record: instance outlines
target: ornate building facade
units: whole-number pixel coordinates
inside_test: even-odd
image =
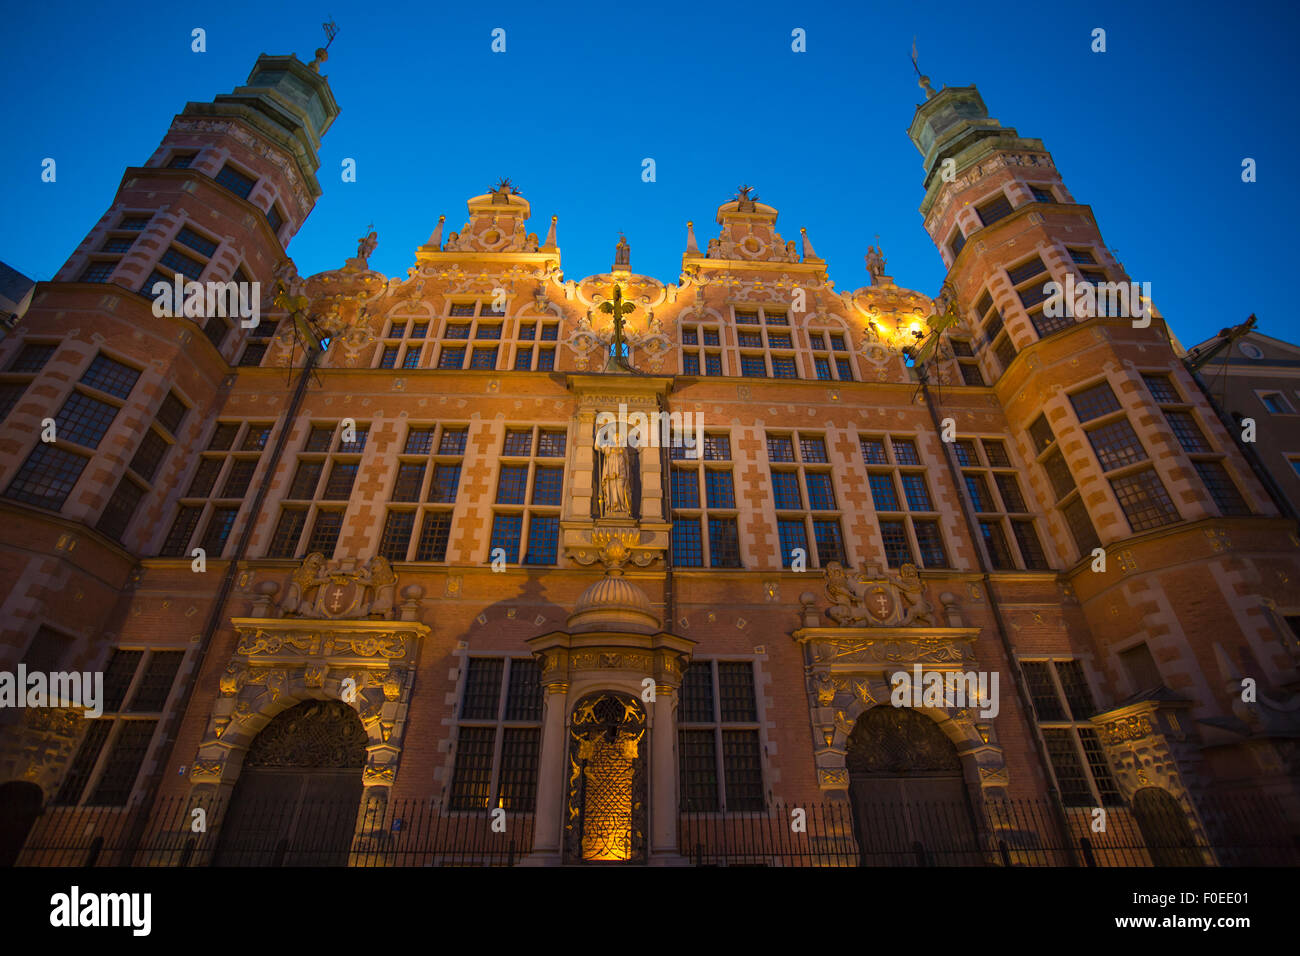
[[[778,807],[847,806],[859,842],[870,806],[906,831],[906,807],[938,800],[965,807],[974,833],[1009,799],[1039,800],[1068,823],[1099,807],[1121,814],[1171,806],[1197,834],[1211,798],[1267,794],[1295,814],[1299,800],[1294,701],[1300,648],[1285,619],[1300,613],[1300,541],[1175,353],[1161,316],[1052,318],[1047,281],[1128,282],[1086,205],[1073,198],[1044,146],[991,119],[975,87],[929,89],[909,132],[924,161],[922,220],[950,271],[938,299],[895,285],[877,248],[867,255],[869,285],[837,291],[805,230],[793,241],[749,186],[716,209],[717,234],[700,243],[690,222],[676,281],[636,274],[624,239],[607,274],[565,277],[555,216],[534,232],[530,203],[508,180],[468,201],[468,221],[455,232],[440,220],[405,277],[372,271],[373,232],[341,268],[301,278],[284,251],[319,197],[317,149],[339,110],[317,60],[262,55],[245,85],[208,103],[188,103],[145,165],[127,170],[113,203],[0,347],[3,669],[104,672],[104,716],[87,720],[71,708],[7,712],[0,744],[0,792],[32,820],[117,809],[148,816],[165,802],[228,809],[213,819],[216,858],[257,827],[256,800],[305,809],[325,796],[351,809],[340,824],[294,823],[340,840],[402,831],[385,808],[420,800],[439,820],[528,821],[525,862],[680,862],[690,855],[682,815],[763,815]],[[185,280],[261,284],[265,309],[255,327],[219,314],[157,315],[153,286]],[[890,705],[899,672],[991,679],[965,699]],[[641,440],[609,439],[612,418]]]

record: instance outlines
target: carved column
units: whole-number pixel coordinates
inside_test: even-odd
[[[656,686],[656,699],[653,705],[651,800],[651,862],[659,864],[674,862],[673,858],[679,856],[678,825],[679,770],[676,752],[676,710],[678,698],[675,687]]]
[[[582,407],[578,414],[578,429],[575,437],[573,458],[570,464],[570,492],[565,504],[564,521],[590,522],[595,478],[594,428],[596,413],[595,407]]]
[[[664,478],[661,459],[662,449],[652,445],[640,449],[640,481],[642,493],[640,506],[641,521],[646,522],[660,523],[664,521]],[[661,427],[654,422],[652,426],[658,438],[662,439]]]
[[[543,725],[539,753],[539,764],[534,821],[534,845],[532,854],[524,859],[524,865],[556,865],[561,860],[561,828],[563,808],[566,738],[565,732],[569,686],[567,681],[556,679],[547,680],[544,670],[544,700]],[[553,651],[556,668],[561,651]],[[553,659],[548,654],[544,659],[544,667]]]

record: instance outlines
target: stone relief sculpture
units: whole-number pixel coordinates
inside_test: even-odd
[[[328,575],[324,574],[325,558],[321,553],[312,553],[306,557],[302,565],[291,574],[288,586],[284,597],[280,604],[281,615],[292,615],[301,614],[310,609],[312,603],[307,599],[308,590],[328,582]]]
[[[376,555],[368,562],[363,579],[373,590],[373,597],[367,609],[367,614],[371,616],[378,615],[384,619],[391,619],[393,615],[397,577],[387,559],[381,555]]]
[[[890,626],[934,623],[934,610],[925,595],[923,583],[915,566],[906,563],[897,573],[877,574],[873,567],[866,568],[851,581],[839,562],[830,562],[824,571],[826,594],[830,604],[826,615],[839,626],[853,627],[872,626]]]
[[[376,618],[391,620],[395,617],[397,576],[386,558],[377,554],[358,568],[353,561],[341,561],[331,566],[321,553],[312,553],[305,558],[301,566],[292,572],[283,598],[279,604],[279,616],[315,619],[351,619]]]

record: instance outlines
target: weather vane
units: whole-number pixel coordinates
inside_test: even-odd
[[[928,99],[936,95],[931,86],[930,78],[922,74],[919,69],[916,39],[914,34],[912,47],[911,58],[912,63],[918,77],[919,84],[925,92]]]
[[[331,45],[338,31],[338,25],[331,19],[322,25],[327,39],[325,50]]]

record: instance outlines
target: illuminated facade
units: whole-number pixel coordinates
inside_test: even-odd
[[[189,104],[144,166],[127,170],[113,204],[0,347],[4,668],[105,671],[105,717],[89,721],[68,710],[10,712],[0,747],[5,800],[52,814],[159,801],[229,801],[224,853],[258,828],[257,799],[304,807],[325,795],[362,814],[416,799],[442,818],[529,818],[526,862],[682,862],[689,854],[681,814],[763,814],[779,806],[844,805],[860,816],[882,801],[950,801],[979,816],[1008,797],[1039,800],[1066,813],[1173,805],[1197,832],[1205,796],[1266,793],[1295,810],[1300,756],[1293,746],[1300,566],[1296,526],[1280,514],[1171,347],[1162,318],[1053,318],[1044,282],[1129,280],[1041,144],[991,120],[974,86],[927,92],[909,134],[924,158],[922,218],[950,272],[942,301],[896,286],[873,248],[865,287],[837,292],[804,229],[794,241],[777,232],[777,211],[744,188],[717,209],[718,235],[699,239],[689,223],[680,277],[671,283],[635,273],[623,242],[608,273],[577,279],[563,275],[556,217],[532,232],[530,203],[508,181],[468,201],[468,221],[456,232],[440,221],[404,278],[371,271],[372,233],[342,268],[300,279],[283,251],[318,199],[317,148],[338,111],[318,61],[263,55],[245,86],[208,104]],[[156,316],[150,289],[179,273],[194,281],[261,282],[265,312],[254,329],[226,316]],[[891,674],[918,665],[927,673],[1000,676],[992,695],[955,706],[890,707]],[[631,425],[670,439],[626,448],[601,442],[599,422],[620,410]],[[346,842],[369,824],[294,822]],[[1258,701],[1240,699],[1244,677],[1258,681]]]

